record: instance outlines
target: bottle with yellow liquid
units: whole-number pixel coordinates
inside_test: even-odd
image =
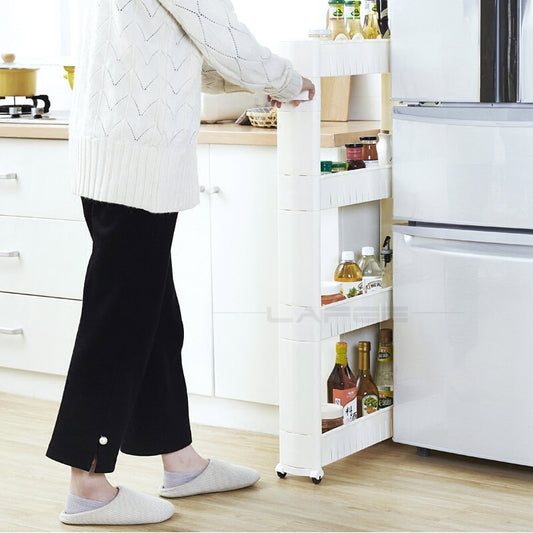
[[[341,261],[337,267],[334,274],[334,281],[341,282],[341,292],[347,299],[363,293],[363,276],[360,268],[355,261],[355,256],[353,251],[343,251],[341,255]]]
[[[345,11],[346,27],[348,31],[349,38],[355,40],[364,38],[363,34],[363,30],[360,21],[360,0],[346,0],[345,5]]]
[[[345,40],[349,39],[348,33],[344,18],[345,0],[328,0],[328,14],[327,29],[331,30],[331,40]]]
[[[379,27],[376,0],[364,0],[363,18],[363,22],[362,26],[363,30],[363,35],[365,39],[375,39],[381,36],[381,32]]]

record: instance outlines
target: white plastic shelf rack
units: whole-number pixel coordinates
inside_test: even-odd
[[[279,343],[280,391],[279,402],[280,424],[280,461],[275,470],[281,478],[288,474],[308,476],[317,484],[323,478],[323,466],[392,436],[392,408],[387,408],[323,434],[321,430],[321,406],[323,395],[321,379],[322,340],[391,319],[392,290],[388,288],[326,306],[321,306],[321,280],[330,278],[332,273],[321,274],[321,211],[328,209],[381,200],[391,196],[391,167],[380,167],[324,175],[320,174],[320,78],[326,76],[384,73],[389,72],[389,44],[388,40],[370,41],[320,42],[308,40],[283,43],[281,54],[290,59],[298,71],[313,81],[317,89],[316,98],[297,107],[285,104],[278,112],[279,276]]]

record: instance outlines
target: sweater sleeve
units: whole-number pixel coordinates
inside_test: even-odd
[[[162,5],[176,20],[201,52],[205,61],[215,69],[221,77],[233,84],[254,92],[263,92],[280,101],[292,100],[301,92],[302,78],[293,68],[289,61],[274,54],[267,48],[260,45],[245,25],[238,21],[231,0],[158,0]]]
[[[225,79],[212,67],[204,61],[202,68],[202,92],[212,94],[242,92],[252,92],[240,86],[233,84]]]

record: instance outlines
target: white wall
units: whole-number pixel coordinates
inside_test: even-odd
[[[70,56],[74,55],[78,39],[78,16],[82,2],[95,0],[0,0],[3,15],[0,19],[0,53],[13,52],[17,54],[17,61],[40,65],[41,69],[38,74],[38,91],[50,95],[53,109],[58,110],[71,108],[71,96],[68,84],[63,78],[63,70],[61,66],[72,62]],[[271,48],[276,53],[278,41],[301,39],[306,38],[309,29],[324,27],[326,18],[327,4],[326,0],[296,0],[292,2],[285,0],[270,0],[266,2],[255,0],[232,0],[239,19],[249,27],[260,43]]]

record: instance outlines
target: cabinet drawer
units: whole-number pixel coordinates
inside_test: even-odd
[[[65,375],[67,371],[76,334],[82,306],[80,301],[19,295],[0,292],[0,366],[31,371]]]
[[[69,179],[71,171],[68,162],[68,141],[56,140],[9,139],[0,139],[0,215],[9,215],[82,220],[83,216],[80,199],[72,193]]]
[[[0,216],[0,291],[78,299],[82,297],[83,282],[91,246],[90,236],[84,222]]]

